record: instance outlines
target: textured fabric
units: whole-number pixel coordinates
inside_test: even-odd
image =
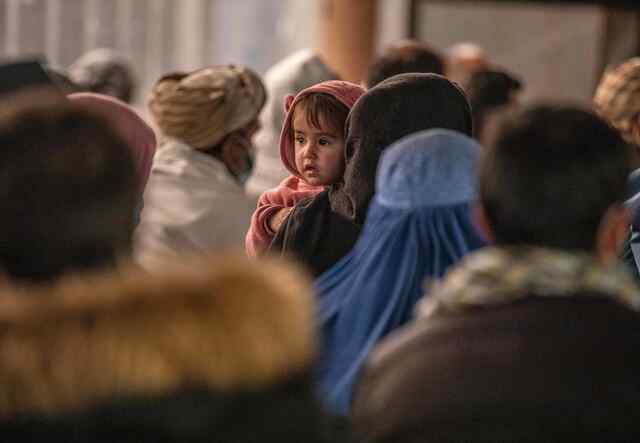
[[[305,97],[311,94],[318,93],[329,94],[350,109],[365,91],[362,87],[348,82],[335,80],[321,83],[310,87],[302,91],[295,97],[285,103],[287,113],[280,137],[280,151],[281,159],[286,168],[291,172],[292,176],[281,183],[279,187],[263,193],[259,199],[256,210],[252,218],[250,227],[246,237],[246,249],[249,256],[255,256],[265,251],[271,243],[275,234],[268,226],[269,218],[280,209],[293,207],[301,200],[312,197],[325,189],[321,186],[313,186],[305,183],[295,164],[295,147],[292,142],[293,138],[291,133],[293,113],[296,105]]]
[[[158,80],[152,89],[148,105],[151,114],[161,132],[165,136],[177,139],[196,149],[208,149],[220,144],[226,136],[244,127],[257,118],[266,100],[266,93],[260,77],[248,68],[231,65],[204,68],[190,73],[167,74]]]
[[[276,233],[269,226],[269,221],[272,216],[281,209],[292,208],[302,200],[313,197],[324,190],[324,187],[308,185],[305,181],[295,176],[290,176],[283,181],[278,187],[262,194],[258,200],[256,209],[251,218],[250,226],[245,238],[245,247],[247,255],[251,257],[255,257],[260,255],[268,249]]]
[[[422,285],[426,278],[438,278],[468,252],[485,244],[471,222],[471,202],[475,195],[475,165],[481,148],[472,139],[453,131],[431,130],[408,136],[389,148],[382,158],[377,179],[377,190],[361,237],[353,250],[339,262],[316,280],[320,321],[324,340],[319,371],[320,384],[331,412],[342,415],[348,412],[353,384],[366,357],[379,340],[411,318],[414,305],[423,294]]]
[[[145,196],[145,203],[141,223],[136,232],[135,255],[137,261],[147,269],[155,269],[169,261],[176,262],[181,255],[189,253],[205,253],[227,247],[242,248],[245,235],[252,212],[252,205],[241,186],[222,162],[206,154],[193,149],[177,140],[171,140],[158,150]]]
[[[411,134],[397,142],[384,153],[377,175],[375,200],[382,206],[400,209],[410,209],[425,206],[448,206],[471,201],[476,193],[475,166],[480,149],[479,145],[468,137],[454,131],[437,129]]]
[[[154,155],[156,150],[156,138],[152,129],[130,106],[114,98],[105,95],[93,93],[74,93],[67,96],[70,101],[98,114],[111,124],[116,132],[130,147],[137,167],[140,185],[140,189],[144,190],[150,174]]]
[[[361,232],[361,227],[345,217],[331,210],[330,191],[326,190],[312,198],[304,199],[297,204],[276,233],[268,251],[271,255],[290,256],[300,263],[304,264],[310,273],[316,278],[336,263],[350,251],[356,242]]]
[[[526,247],[496,247],[482,250],[469,255],[446,275],[442,283],[432,287],[420,307],[418,318],[404,329],[389,337],[370,356],[354,398],[353,413],[357,441],[365,443],[375,442],[414,443],[427,441],[437,443],[472,442],[547,442],[563,440],[562,436],[581,442],[637,441],[640,434],[640,415],[634,405],[640,400],[640,358],[635,351],[640,344],[639,292],[626,270],[618,265],[603,267],[588,255]]]
[[[287,177],[288,173],[280,159],[279,148],[279,141],[285,114],[282,104],[286,96],[290,94],[295,95],[304,89],[323,81],[339,79],[337,74],[331,70],[313,50],[305,49],[294,53],[279,62],[268,70],[264,77],[264,81],[268,94],[267,101],[260,117],[261,128],[254,138],[256,149],[255,167],[246,187],[247,193],[256,197],[267,191],[276,187]]]
[[[363,443],[497,443],[528,443],[574,441],[589,443],[638,441],[640,437],[640,412],[636,406],[640,400],[640,357],[637,350],[640,345],[640,315],[606,296],[599,298],[592,294],[575,294],[567,298],[536,296],[532,292],[531,297],[509,304],[438,315],[418,320],[391,336],[372,353],[355,394],[352,413],[356,441]]]
[[[472,120],[470,107],[462,90],[444,77],[433,74],[402,74],[386,80],[365,93],[353,107],[348,117],[346,143],[346,166],[344,176],[344,184],[334,185],[328,191],[315,197],[318,201],[297,206],[277,233],[271,247],[274,252],[294,255],[310,267],[314,275],[318,275],[336,263],[356,242],[370,201],[374,193],[376,168],[381,154],[389,145],[403,137],[418,131],[436,128],[455,130],[468,135],[472,135]]]
[[[619,66],[606,72],[597,89],[594,98],[594,104],[597,111],[623,133],[628,142],[634,142],[630,133],[632,120],[640,114],[640,58],[633,58]]]
[[[137,270],[122,270],[119,275],[73,277],[53,286],[3,289],[1,300],[0,374],[12,389],[4,392],[0,405],[0,430],[3,442],[127,443],[280,442],[322,442],[322,414],[313,392],[310,374],[316,346],[310,285],[298,270],[266,260],[257,265],[238,255],[223,255],[214,259],[189,263],[189,272],[170,271],[154,277]]]
[[[522,246],[520,247],[502,247],[486,248],[468,256],[457,266],[447,274],[443,282],[434,285],[430,290],[432,297],[423,302],[420,309],[422,314],[427,316],[440,309],[456,311],[485,306],[491,306],[512,303],[527,296],[531,293],[540,294],[546,297],[568,297],[583,294],[595,294],[611,296],[617,301],[633,310],[640,310],[640,291],[627,268],[618,263],[606,267],[601,265],[589,254],[533,247]]]

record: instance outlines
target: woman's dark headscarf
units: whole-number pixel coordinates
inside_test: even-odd
[[[400,140],[387,149],[381,158],[377,176],[376,193],[372,201],[362,233],[353,249],[342,259],[315,280],[317,319],[322,340],[321,356],[316,373],[326,405],[331,413],[346,416],[349,410],[353,385],[358,380],[361,367],[371,351],[380,340],[410,320],[416,303],[424,295],[423,282],[427,279],[439,279],[464,256],[485,244],[472,222],[472,208],[476,193],[476,166],[481,147],[472,139],[454,131],[434,129],[413,134]]]
[[[440,75],[415,73],[394,76],[377,85],[360,98],[351,111],[347,120],[345,152],[346,165],[343,183],[335,185],[312,199],[300,202],[277,233],[271,247],[272,252],[293,255],[310,267],[314,275],[318,275],[331,266],[351,250],[359,235],[369,204],[374,192],[376,170],[380,156],[384,149],[404,136],[420,131],[435,128],[449,129],[472,136],[472,119],[470,106],[464,94],[459,86]]]

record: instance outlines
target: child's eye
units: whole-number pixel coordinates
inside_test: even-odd
[[[300,144],[304,144],[304,137],[300,136],[296,136],[295,139],[296,143]]]
[[[331,140],[322,138],[319,141],[319,145],[322,146],[330,145],[331,144]]]

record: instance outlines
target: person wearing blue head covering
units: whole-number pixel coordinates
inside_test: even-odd
[[[374,345],[390,332],[407,322],[411,317],[416,302],[422,297],[423,280],[442,277],[447,269],[469,252],[486,244],[472,222],[472,203],[476,194],[475,167],[481,148],[472,138],[457,132],[443,129],[432,129],[407,136],[394,144],[384,153],[377,173],[376,192],[370,207],[362,234],[352,251],[316,280],[320,325],[324,342],[318,372],[320,387],[329,411],[338,415],[347,415],[351,399],[352,387],[362,364]]]

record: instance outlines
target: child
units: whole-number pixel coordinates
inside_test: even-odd
[[[252,217],[251,224],[246,236],[246,251],[249,256],[257,256],[264,252],[269,246],[276,232],[296,204],[302,199],[315,196],[329,186],[342,180],[344,165],[344,125],[349,111],[356,101],[365,91],[362,87],[345,81],[328,81],[313,86],[302,91],[296,96],[287,96],[285,100],[285,109],[286,115],[280,138],[280,154],[284,165],[292,174],[277,187],[262,194],[258,201],[257,208]]]

